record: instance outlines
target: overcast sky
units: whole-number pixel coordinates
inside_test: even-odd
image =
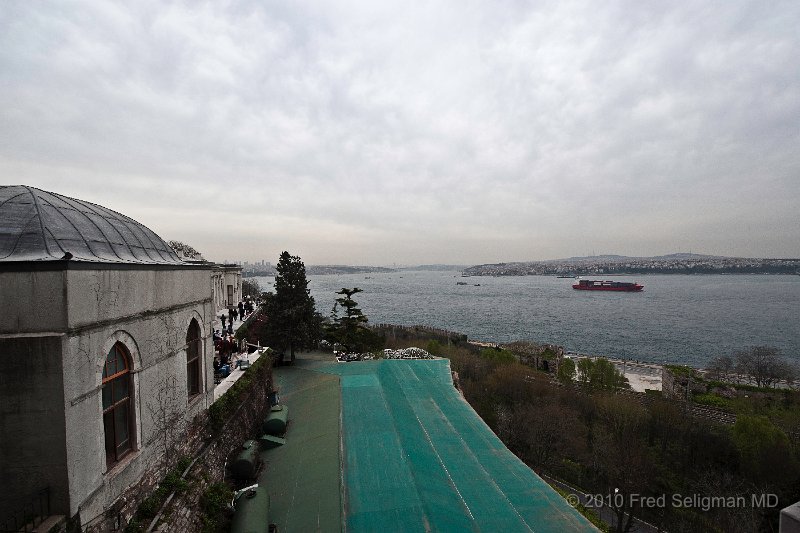
[[[132,217],[165,238],[186,241],[212,260],[276,260],[284,248],[310,264],[475,263],[545,259],[592,254],[656,255],[681,251],[737,256],[800,257],[800,3],[796,1],[479,1],[403,2],[375,1],[89,2],[5,0],[0,4],[0,184],[24,184],[100,204]]]

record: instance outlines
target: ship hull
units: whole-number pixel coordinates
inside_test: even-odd
[[[580,280],[577,284],[572,285],[573,289],[579,290],[598,291],[629,292],[639,292],[643,290],[644,286],[637,283],[609,281]]]

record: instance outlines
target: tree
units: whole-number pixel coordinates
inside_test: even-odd
[[[527,403],[522,404],[515,409],[515,425],[521,434],[519,446],[524,457],[537,468],[543,468],[557,462],[558,458],[568,456],[572,446],[570,441],[575,438],[575,420],[578,414],[557,402],[538,405]]]
[[[251,297],[255,298],[261,295],[261,289],[257,281],[248,279],[242,279],[242,295],[245,297]]]
[[[591,377],[592,389],[613,390],[619,388],[630,388],[627,379],[611,362],[604,358],[597,358],[594,362]]]
[[[203,255],[191,246],[182,242],[174,240],[170,240],[168,244],[175,252],[180,258],[185,259],[190,259],[195,260],[204,261]]]
[[[778,381],[782,379],[792,379],[792,370],[791,365],[780,356],[777,348],[766,346],[754,346],[744,351],[736,352],[736,366],[738,371],[748,376],[759,387],[767,387],[772,386]]]
[[[789,438],[785,433],[765,416],[740,415],[733,427],[732,432],[733,439],[740,454],[740,464],[742,469],[755,483],[767,484],[773,491],[790,479],[797,479],[798,471],[800,466],[794,456]]]
[[[363,353],[382,348],[383,339],[367,327],[368,318],[364,314],[353,299],[353,295],[363,291],[357,287],[352,289],[343,288],[337,292],[341,297],[337,298],[331,313],[331,323],[328,330],[327,338],[331,343],[341,345],[347,353]],[[339,316],[338,307],[344,308],[345,316]]]
[[[583,358],[578,361],[577,367],[578,381],[585,387],[596,390],[613,390],[619,388],[630,388],[627,379],[611,362],[606,359],[601,357],[594,360],[587,358]]]
[[[620,533],[632,531],[634,515],[641,512],[634,495],[646,494],[652,483],[654,464],[647,448],[640,443],[647,417],[647,412],[645,408],[626,398],[618,396],[605,396],[597,399],[598,413],[602,423],[592,447],[592,467],[596,483],[601,493],[610,495],[608,503],[614,515],[613,531]]]
[[[651,483],[654,466],[646,448],[642,446],[635,440],[623,439],[603,427],[596,434],[591,453],[592,460],[591,471],[595,478],[594,489],[601,494],[608,495],[607,504],[614,516],[612,531],[619,533],[625,533],[632,530],[634,517],[643,513],[637,497],[648,494]]]
[[[295,350],[310,346],[319,335],[315,328],[319,328],[319,321],[316,316],[314,299],[310,296],[304,263],[296,256],[292,256],[285,250],[280,256],[276,269],[277,273],[274,281],[275,293],[265,302],[268,320],[265,335],[265,340],[281,353],[289,349],[291,362],[295,360]]]
[[[585,388],[589,388],[590,384],[591,375],[594,362],[590,358],[586,357],[578,360],[577,365],[577,378],[581,385]]]
[[[576,369],[575,364],[572,359],[564,358],[558,368],[557,377],[560,382],[564,384],[570,384],[574,380],[576,373]]]
[[[720,356],[712,359],[709,364],[709,371],[723,381],[728,381],[734,370],[734,360],[729,356]]]

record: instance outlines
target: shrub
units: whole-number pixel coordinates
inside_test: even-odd
[[[256,380],[266,377],[272,362],[271,351],[267,350],[245,373],[232,387],[208,408],[211,429],[214,434],[218,434],[224,425],[230,415],[241,403],[242,397],[245,391],[249,389],[251,384]]]
[[[174,468],[170,470],[164,478],[159,484],[158,488],[145,499],[139,506],[136,511],[134,516],[126,527],[125,533],[135,533],[142,530],[157,514],[170,494],[174,492],[179,493],[186,491],[189,487],[189,482],[181,477],[182,473],[192,461],[191,457],[182,457]]]
[[[201,518],[204,533],[214,533],[220,531],[228,531],[228,521],[227,514],[230,502],[233,496],[233,492],[227,484],[219,482],[209,485],[201,496],[199,501],[202,514]]]
[[[174,470],[167,474],[160,486],[160,490],[162,487],[168,495],[173,492],[180,493],[184,492],[188,488],[189,484],[186,480],[181,478],[182,470],[178,470],[177,466]]]
[[[708,393],[704,394],[700,394],[693,396],[694,402],[700,404],[720,408],[730,408],[730,401],[722,397],[712,393]]]
[[[180,458],[176,466],[177,471],[182,474],[189,466],[192,462],[192,457],[186,456]]]
[[[143,531],[143,526],[139,522],[139,521],[134,518],[127,525],[124,530],[124,533],[139,533]]]
[[[443,351],[442,345],[436,340],[430,340],[426,345],[426,351],[434,355],[438,356],[442,355]]]
[[[671,372],[675,377],[683,378],[687,378],[691,377],[696,380],[700,378],[696,371],[692,368],[688,366],[682,365],[665,365],[665,368]]]
[[[489,361],[500,364],[516,363],[519,362],[518,358],[511,352],[505,349],[491,348],[485,348],[479,351],[479,355],[483,358]]]
[[[155,517],[169,493],[164,487],[161,486],[155,491],[142,502],[138,508],[136,514],[137,519],[148,521]]]

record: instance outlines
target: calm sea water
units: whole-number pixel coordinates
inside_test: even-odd
[[[371,323],[420,324],[466,333],[470,339],[491,342],[526,340],[559,344],[574,352],[662,363],[668,362],[702,367],[713,357],[755,345],[777,346],[785,356],[800,363],[800,276],[760,275],[643,275],[610,278],[622,281],[638,281],[646,287],[642,293],[625,293],[578,291],[571,289],[572,279],[538,276],[512,277],[461,277],[458,272],[406,271],[380,274],[309,276],[309,287],[322,315],[329,315],[339,289],[357,287],[364,290],[355,298]],[[265,290],[271,290],[273,278],[256,278]],[[456,285],[463,280],[467,285]]]

